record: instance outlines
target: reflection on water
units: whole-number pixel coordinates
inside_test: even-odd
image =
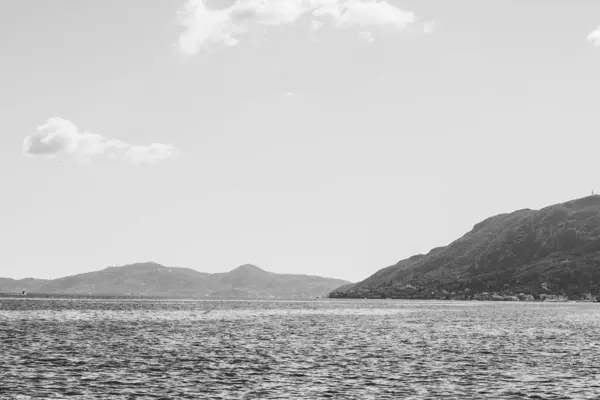
[[[69,398],[310,399],[435,399],[439,398],[542,399],[600,399],[600,306],[596,304],[571,304],[386,301],[336,301],[304,302],[260,301],[172,301],[12,299],[0,299],[0,399],[18,395],[48,398]]]

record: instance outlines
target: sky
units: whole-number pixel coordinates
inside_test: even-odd
[[[402,259],[454,241],[486,217],[523,208],[539,208],[600,191],[600,123],[598,101],[600,90],[600,2],[593,0],[452,0],[188,0],[60,0],[33,2],[10,0],[0,2],[0,175],[2,186],[0,201],[0,276],[53,278],[136,262],[151,261],[208,272],[222,272],[248,262],[272,272],[314,274],[357,281]]]

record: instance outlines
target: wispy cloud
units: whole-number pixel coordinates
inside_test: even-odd
[[[373,35],[370,31],[362,31],[358,34],[367,41],[370,42],[374,42],[375,40],[374,36]]]
[[[432,33],[435,29],[435,21],[427,21],[423,23],[423,32],[426,33]]]
[[[310,26],[310,30],[315,32],[321,29],[321,28],[324,24],[324,22],[317,20],[312,20]]]
[[[179,12],[179,19],[185,30],[179,38],[180,49],[187,54],[194,54],[210,43],[217,43],[229,46],[236,46],[244,35],[269,27],[295,24],[301,16],[309,15],[311,19],[308,30],[318,31],[324,23],[329,23],[338,28],[360,27],[362,32],[367,32],[366,28],[378,26],[393,29],[401,29],[419,22],[414,13],[400,9],[383,0],[237,0],[229,8],[219,9],[212,9],[208,7],[205,0],[188,0],[183,10]],[[425,22],[422,31],[427,33],[432,31],[433,22]]]
[[[52,157],[60,155],[67,155],[84,162],[90,161],[95,157],[101,156],[120,159],[134,164],[153,163],[173,157],[177,155],[176,149],[171,145],[155,143],[145,146],[134,145],[115,139],[110,139],[101,135],[80,130],[71,121],[60,118],[51,118],[43,125],[39,126],[36,133],[25,138],[23,145],[23,154],[30,156],[41,156]]]
[[[592,31],[587,37],[588,42],[589,41],[596,46],[600,46],[600,25],[596,30]]]

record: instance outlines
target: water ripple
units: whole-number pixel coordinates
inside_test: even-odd
[[[0,398],[158,399],[163,398],[200,399],[445,399],[483,398],[499,399],[600,399],[600,307],[595,304],[556,304],[381,301],[210,301],[39,300],[0,298]]]

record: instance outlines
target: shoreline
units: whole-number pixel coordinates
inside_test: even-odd
[[[553,298],[535,299],[530,298],[521,300],[515,296],[498,298],[471,298],[467,299],[441,298],[395,298],[391,297],[387,298],[375,297],[344,297],[340,296],[330,297],[300,298],[209,298],[147,296],[125,295],[89,295],[67,294],[41,294],[31,293],[24,295],[17,293],[0,293],[0,299],[23,300],[92,300],[119,301],[119,300],[128,301],[251,301],[290,301],[309,302],[346,300],[365,301],[416,301],[449,302],[453,301],[462,302],[505,302],[528,303],[600,303],[600,298],[584,299]]]

